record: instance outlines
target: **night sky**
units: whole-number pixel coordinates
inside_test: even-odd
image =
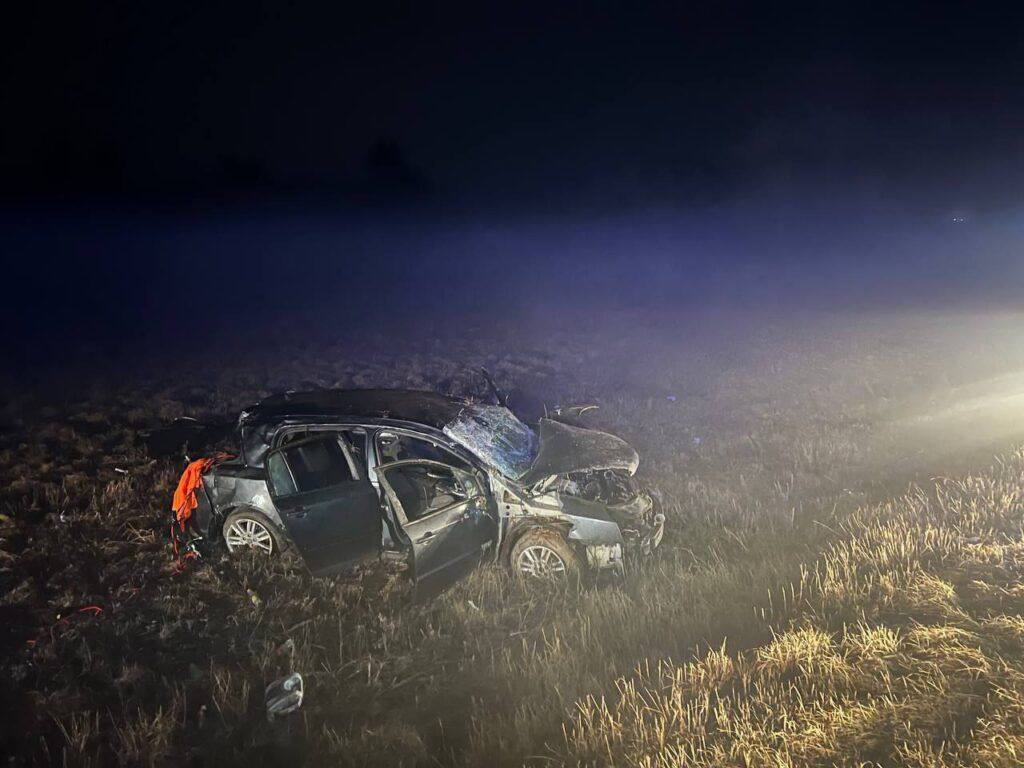
[[[794,262],[819,265],[823,295],[839,295],[836,266],[868,260],[852,283],[869,285],[883,263],[905,265],[895,280],[947,294],[966,278],[982,282],[1016,264],[1017,212],[1024,173],[1024,40],[1020,17],[971,5],[670,3],[452,4],[119,3],[22,4],[3,26],[0,77],[0,220],[22,290],[5,311],[20,339],[45,344],[55,333],[94,328],[93,339],[144,316],[153,328],[173,327],[184,318],[168,295],[185,281],[203,317],[217,309],[232,317],[249,313],[243,296],[258,296],[267,314],[306,303],[295,298],[313,290],[319,302],[341,293],[406,305],[415,288],[450,306],[460,298],[444,287],[455,277],[487,287],[530,266],[537,281],[509,284],[507,291],[525,302],[536,285],[584,270],[602,299],[613,285],[628,302],[667,280],[684,292],[787,272]],[[286,261],[295,268],[271,281],[292,294],[268,289],[265,276]],[[942,269],[921,272],[923,241]],[[97,286],[83,298],[83,279]],[[965,269],[983,256],[988,267]]]
[[[141,3],[26,4],[18,23],[5,25],[0,162],[7,192],[184,193],[220,187],[352,189],[383,177],[445,197],[534,199],[537,193],[601,200],[733,195],[753,187],[845,180],[915,191],[938,182],[965,185],[960,195],[994,201],[1019,181],[1024,115],[1024,55],[1019,17],[979,11],[975,5],[821,4],[785,7],[762,3],[448,4]]]

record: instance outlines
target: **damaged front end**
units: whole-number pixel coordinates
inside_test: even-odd
[[[538,493],[555,494],[566,515],[573,517],[591,519],[596,515],[606,516],[618,526],[626,554],[650,554],[662,541],[665,518],[652,495],[640,487],[634,477],[639,464],[639,457],[636,451],[624,441],[613,435],[552,419],[542,419],[539,424],[539,448],[533,465],[519,480]]]
[[[642,488],[633,476],[622,470],[603,469],[576,472],[555,477],[551,485],[551,490],[563,497],[570,497],[601,505],[619,527],[627,553],[648,555],[661,543],[664,533],[665,517],[660,504],[652,493]]]
[[[624,556],[649,554],[662,542],[665,518],[654,495],[641,488],[633,476],[640,462],[636,450],[614,435],[549,418],[539,419],[536,434],[505,408],[496,406],[471,406],[443,430],[452,439],[471,450],[497,472],[498,477],[492,476],[492,486],[498,493],[509,539],[513,539],[518,531],[533,526],[562,528],[567,540],[582,550],[590,567],[600,569],[621,567]]]

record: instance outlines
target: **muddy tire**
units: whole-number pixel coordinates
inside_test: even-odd
[[[253,551],[270,556],[279,554],[284,548],[284,541],[276,527],[267,516],[257,511],[246,509],[233,512],[225,520],[222,530],[225,543],[232,554]]]
[[[558,582],[578,578],[581,570],[581,563],[570,544],[560,532],[548,529],[536,529],[529,531],[520,537],[513,546],[510,553],[510,566],[514,575],[525,582],[539,581]]]

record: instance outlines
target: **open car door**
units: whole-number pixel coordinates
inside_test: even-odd
[[[313,575],[327,575],[379,555],[382,538],[382,521],[379,495],[366,476],[365,469],[357,464],[346,443],[338,433],[327,433],[312,438],[290,443],[268,454],[266,461],[268,488],[284,525]]]
[[[485,546],[494,540],[496,522],[489,511],[489,497],[483,478],[478,474],[435,461],[420,459],[410,459],[377,466],[376,473],[401,527],[412,547],[414,576],[418,584],[428,581],[440,587],[458,577],[466,567],[473,565]]]

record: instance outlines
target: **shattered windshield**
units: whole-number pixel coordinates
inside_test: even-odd
[[[535,433],[509,410],[502,406],[472,404],[465,407],[453,421],[443,428],[444,433],[477,456],[485,463],[497,469],[506,476],[517,479],[527,472],[537,455],[538,443]]]

